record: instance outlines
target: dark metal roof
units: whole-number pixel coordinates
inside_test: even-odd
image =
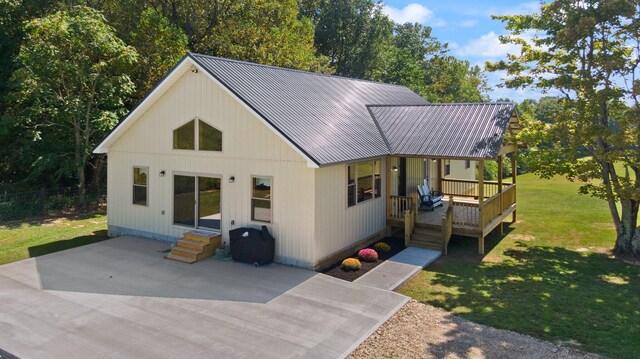
[[[408,155],[450,158],[487,159],[497,157],[504,135],[515,109],[515,103],[462,103],[460,104],[431,104],[419,106],[369,106],[372,115],[377,122],[387,142],[391,153],[395,155]]]
[[[260,115],[285,137],[319,165],[324,165],[366,158],[388,155],[389,151],[384,139],[368,110],[366,105],[412,105],[427,104],[428,102],[404,86],[400,86],[300,71],[214,57],[190,53],[189,56]]]

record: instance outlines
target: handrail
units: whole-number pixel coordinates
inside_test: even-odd
[[[440,191],[446,195],[451,195],[463,197],[478,197],[479,193],[479,181],[474,180],[444,178],[440,182],[441,186]],[[484,190],[483,192],[485,197],[490,197],[499,192],[499,183],[494,181],[484,181]],[[503,189],[509,184],[503,184]]]
[[[412,202],[407,210],[404,211],[404,234],[405,246],[408,246],[410,241],[413,234],[415,224],[416,220],[416,211],[415,202]]]
[[[442,249],[444,254],[446,255],[448,251],[448,245],[452,235],[453,225],[454,201],[453,196],[450,196],[447,209],[442,217],[442,243],[443,247]]]

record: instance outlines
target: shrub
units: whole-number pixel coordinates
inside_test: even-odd
[[[342,262],[342,266],[343,270],[350,271],[358,271],[361,267],[361,262],[356,258],[347,258]]]
[[[378,254],[374,249],[368,248],[367,248],[360,250],[358,253],[358,257],[362,260],[366,262],[376,262],[378,259]]]
[[[373,248],[378,252],[389,252],[391,249],[390,245],[384,242],[378,242],[374,244]]]

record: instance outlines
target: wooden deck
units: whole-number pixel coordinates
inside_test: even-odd
[[[448,243],[451,235],[458,235],[474,237],[478,237],[479,253],[484,254],[484,238],[494,229],[498,226],[502,230],[501,223],[512,214],[515,221],[516,201],[516,183],[504,185],[500,183],[499,190],[488,198],[484,197],[482,202],[466,193],[451,194],[443,200],[444,205],[436,208],[432,211],[423,211],[419,209],[419,200],[415,194],[410,197],[402,196],[389,196],[387,203],[387,225],[404,227],[405,244],[433,249],[440,248],[446,254]],[[481,196],[484,191],[479,191]]]
[[[453,218],[452,232],[454,235],[473,236],[471,237],[485,236],[493,230],[515,210],[516,205],[514,204],[487,223],[481,234],[478,223],[479,212],[478,201],[474,199],[466,197],[454,197]],[[421,227],[425,227],[440,230],[442,227],[442,219],[449,206],[449,200],[443,200],[443,206],[437,207],[432,211],[428,211],[418,210],[416,221],[416,226]],[[463,204],[470,204],[470,206],[463,206]],[[464,222],[461,218],[465,218]]]

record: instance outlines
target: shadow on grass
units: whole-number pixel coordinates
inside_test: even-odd
[[[629,265],[600,253],[581,253],[557,247],[531,246],[527,241],[519,241],[494,261],[483,261],[483,256],[471,254],[469,246],[475,246],[477,242],[463,239],[451,244],[449,255],[429,267],[429,279],[412,282],[400,291],[417,299],[441,307],[476,322],[531,335],[540,338],[555,341],[578,341],[581,349],[621,358],[636,358],[640,348],[640,300],[640,267]],[[463,358],[470,347],[461,347],[454,353]],[[455,337],[455,331],[451,331],[451,338]]]
[[[72,239],[55,241],[40,245],[34,246],[28,248],[29,256],[31,258],[40,256],[64,250],[76,247],[98,242],[108,239],[108,235],[107,230],[98,230],[100,231],[95,231],[90,235],[80,236]]]
[[[81,220],[90,219],[105,215],[106,211],[102,209],[97,210],[79,211],[63,211],[42,215],[28,217],[28,218],[13,220],[0,221],[0,226],[9,229],[20,228],[23,224],[32,225],[52,224],[61,219],[72,220]]]

